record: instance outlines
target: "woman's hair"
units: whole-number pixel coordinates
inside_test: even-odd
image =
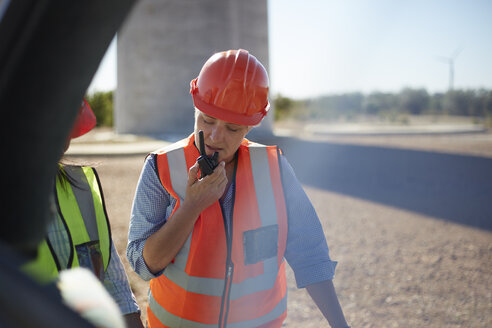
[[[66,191],[66,189],[67,183],[68,183],[73,186],[77,185],[76,184],[76,181],[70,176],[66,172],[64,164],[60,163],[58,163],[58,167],[57,171],[56,178],[64,190]]]
[[[79,188],[81,187],[77,185],[77,181],[72,177],[68,174],[65,168],[67,166],[78,166],[80,167],[85,166],[89,166],[94,167],[97,165],[94,163],[77,163],[73,161],[69,160],[65,158],[62,158],[59,162],[57,171],[56,178],[64,190],[66,190],[67,183],[71,185],[70,186]]]

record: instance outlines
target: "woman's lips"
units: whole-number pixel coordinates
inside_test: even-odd
[[[208,145],[206,145],[206,149],[210,151],[212,154],[216,152],[220,152],[221,150],[221,148],[212,147]]]

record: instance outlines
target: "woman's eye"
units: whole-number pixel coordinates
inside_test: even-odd
[[[206,119],[203,120],[205,124],[213,124],[213,122],[212,121],[204,120]]]
[[[227,129],[232,132],[236,132],[240,129],[229,127],[228,125]]]

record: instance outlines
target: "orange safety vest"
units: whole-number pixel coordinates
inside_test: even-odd
[[[287,298],[284,254],[287,236],[287,216],[279,165],[279,149],[275,146],[266,146],[250,142],[245,139],[240,146],[236,157],[235,188],[232,223],[227,222],[218,201],[203,211],[197,220],[193,230],[182,248],[160,276],[151,280],[148,307],[148,327],[249,327],[280,327],[286,316]],[[196,162],[200,154],[194,144],[194,135],[156,152],[158,173],[163,186],[177,202],[173,212],[178,208],[185,194],[189,168]]]

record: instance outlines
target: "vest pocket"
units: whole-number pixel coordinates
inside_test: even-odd
[[[90,270],[98,277],[100,281],[104,281],[104,266],[102,254],[99,241],[91,241],[86,243],[77,245],[75,247],[77,254],[79,265],[82,267],[88,268]]]
[[[245,231],[243,234],[243,241],[244,251],[245,265],[254,264],[277,255],[278,247],[278,224],[263,227],[253,230]]]

